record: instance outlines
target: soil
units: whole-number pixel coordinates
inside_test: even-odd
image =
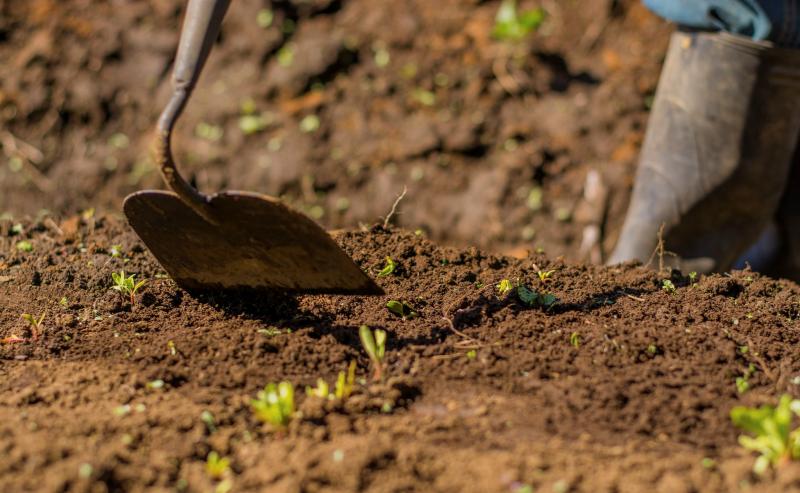
[[[530,485],[536,491],[800,491],[800,465],[790,464],[760,480],[750,474],[754,456],[737,446],[737,432],[727,416],[734,405],[770,403],[783,392],[797,393],[800,287],[744,271],[692,280],[673,271],[674,294],[662,289],[663,275],[638,267],[605,268],[576,265],[534,254],[524,260],[435,245],[420,234],[379,227],[336,235],[337,240],[362,268],[375,275],[388,255],[399,264],[394,274],[376,279],[387,295],[371,297],[190,294],[169,280],[122,219],[75,216],[57,224],[52,218],[15,228],[3,222],[0,248],[0,336],[25,339],[0,345],[0,480],[3,491],[213,491],[217,484],[204,473],[205,457],[213,450],[230,459],[233,491],[517,492]],[[249,403],[266,383],[293,381],[301,413],[284,432],[272,432],[256,420]],[[303,388],[322,378],[330,382],[354,360],[360,382],[344,405],[304,396]],[[369,361],[359,343],[358,327],[363,324],[389,332],[384,382],[372,383]],[[551,308],[527,306],[515,292],[499,296],[496,284],[504,278],[559,299]],[[123,269],[149,280],[133,303],[112,288],[111,272]],[[404,321],[384,307],[392,299],[408,303],[419,315]],[[20,313],[45,314],[37,339]],[[753,364],[750,390],[740,396],[734,381]],[[30,253],[13,247],[22,240],[31,242]],[[212,427],[200,418],[205,410],[214,415]],[[554,271],[544,283],[536,273]]]
[[[405,186],[409,190],[395,222],[450,245],[475,245],[499,252],[524,256],[524,250],[540,247],[555,255],[598,261],[614,243],[628,199],[638,150],[671,27],[633,0],[542,1],[549,16],[538,32],[519,43],[499,42],[490,37],[499,1],[459,0],[302,0],[251,1],[231,7],[219,41],[177,132],[175,146],[181,169],[203,190],[244,189],[279,196],[332,228],[356,227],[385,215]],[[118,1],[0,1],[0,144],[10,165],[0,167],[0,211],[16,217],[47,211],[68,215],[88,208],[116,212],[126,194],[139,189],[163,186],[149,154],[152,127],[170,92],[170,72],[184,0]],[[262,116],[263,131],[246,136],[238,126],[244,104]],[[257,24],[258,10],[268,8],[274,17],[266,29]],[[587,178],[598,196],[597,200],[583,204]],[[581,245],[585,234],[594,237],[599,228],[601,241]],[[280,54],[292,53],[290,65],[279,63]],[[305,117],[311,126],[313,133],[300,130]],[[528,0],[519,3],[522,10],[538,5]]]
[[[149,153],[152,126],[169,94],[169,75],[184,1],[0,0],[0,427],[0,492],[477,492],[800,491],[800,465],[793,463],[759,478],[750,473],[755,456],[740,447],[728,414],[733,406],[773,403],[781,393],[800,394],[800,286],[747,271],[690,279],[677,272],[656,272],[634,265],[596,267],[614,243],[626,206],[651,99],[671,28],[633,0],[519,1],[522,9],[543,5],[549,16],[536,33],[515,44],[491,38],[498,0],[297,0],[233,2],[213,55],[174,138],[179,167],[202,190],[243,189],[276,195],[338,232],[335,240],[387,291],[385,296],[363,297],[188,293],[169,279],[118,213],[126,193],[162,185]],[[255,418],[250,402],[266,384],[281,381],[295,384],[298,413],[285,430],[270,429]],[[384,380],[375,382],[357,333],[362,324],[388,331]],[[355,360],[358,383],[348,400],[326,401],[304,393],[321,378],[330,383]],[[503,278],[559,300],[551,307],[526,305],[516,289],[501,296],[496,286]],[[111,274],[122,269],[148,281],[133,302],[113,289]],[[211,450],[232,461],[223,481],[209,477],[204,466]],[[405,320],[386,310],[390,299],[408,303],[419,315]],[[368,226],[386,214],[405,187],[407,192],[389,226]],[[260,119],[260,131],[247,135],[239,124],[248,111]],[[377,278],[387,255],[399,264],[394,274]],[[753,368],[748,391],[740,395],[735,380]],[[38,331],[20,315],[44,316]],[[674,294],[662,288],[667,277],[676,287]]]

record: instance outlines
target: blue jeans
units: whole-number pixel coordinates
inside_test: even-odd
[[[655,13],[680,25],[693,28],[711,30],[720,30],[750,37],[755,40],[770,40],[781,46],[792,47],[800,47],[800,0],[643,0],[644,4]]]

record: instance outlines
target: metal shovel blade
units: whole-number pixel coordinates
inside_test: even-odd
[[[257,289],[293,292],[341,294],[383,294],[382,290],[362,271],[319,225],[304,215],[291,209],[274,198],[246,192],[223,192],[210,197],[209,210],[213,211],[214,221],[204,218],[183,202],[175,193],[160,191],[141,191],[129,195],[124,201],[124,211],[130,224],[147,247],[178,285],[188,290]]]

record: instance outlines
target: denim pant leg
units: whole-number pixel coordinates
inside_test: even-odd
[[[791,47],[800,47],[800,0],[643,0],[644,4],[655,13],[682,26],[707,30],[720,30],[749,37],[755,40],[771,40],[782,46]]]

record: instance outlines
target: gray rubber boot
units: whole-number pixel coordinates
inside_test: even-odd
[[[796,282],[800,282],[800,144],[795,152],[793,163],[789,176],[786,190],[780,204],[776,217],[778,229],[780,236],[780,249],[770,275],[788,278]]]
[[[678,33],[673,34],[649,121],[632,197],[618,244],[608,260],[609,265],[633,259],[648,262],[657,246],[659,230],[663,224],[665,250],[678,256],[679,262],[669,256],[664,259],[674,266],[705,272],[728,270],[736,259],[752,245],[774,216],[786,182],[791,159],[800,130],[800,50],[775,48],[771,43],[754,41],[725,33]]]

